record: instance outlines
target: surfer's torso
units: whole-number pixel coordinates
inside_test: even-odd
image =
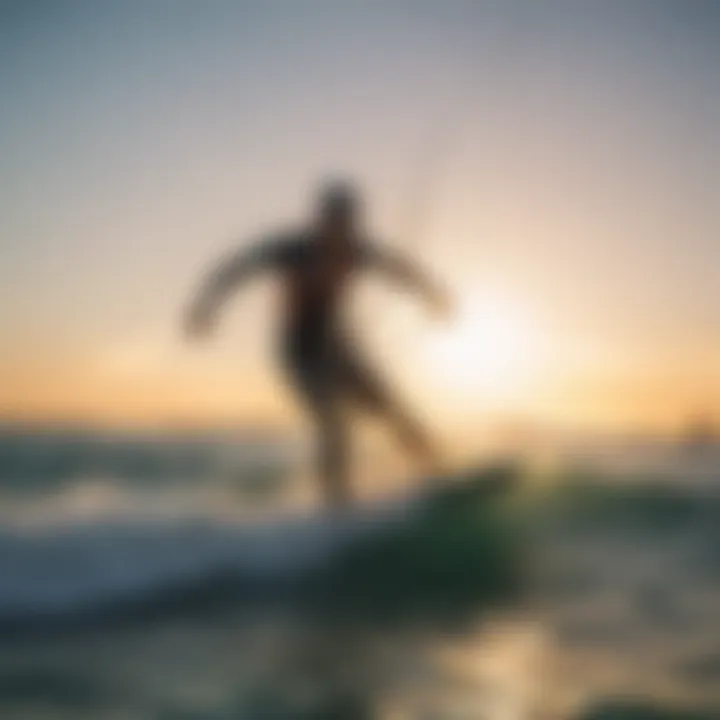
[[[335,246],[325,246],[320,239],[309,233],[297,233],[281,238],[275,246],[274,266],[280,273],[283,309],[283,336],[286,349],[293,354],[311,354],[322,351],[331,343],[338,341],[342,333],[341,320],[344,301],[351,280],[364,263],[368,252],[361,241]]]

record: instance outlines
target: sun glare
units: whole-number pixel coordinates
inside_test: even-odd
[[[444,388],[474,399],[481,396],[486,400],[505,400],[522,386],[529,373],[537,345],[531,321],[521,305],[501,293],[488,291],[484,293],[475,292],[461,298],[455,317],[445,326],[437,330],[428,341],[426,350],[433,374]]]

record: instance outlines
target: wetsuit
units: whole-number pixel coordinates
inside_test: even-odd
[[[387,387],[362,360],[345,334],[340,317],[344,296],[349,283],[358,271],[373,269],[383,271],[402,283],[432,296],[436,291],[428,279],[408,261],[367,241],[359,241],[335,245],[323,243],[309,232],[291,233],[259,243],[233,256],[212,273],[192,310],[196,317],[209,316],[225,296],[247,277],[261,271],[275,272],[281,276],[284,293],[284,320],[280,340],[283,364],[316,421],[320,432],[322,476],[326,492],[333,503],[342,503],[348,499],[348,436],[343,407],[348,401],[384,416],[393,423],[404,444],[415,453],[430,455],[429,446],[420,427],[403,412]]]

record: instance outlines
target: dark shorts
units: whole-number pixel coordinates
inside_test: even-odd
[[[372,412],[382,412],[392,407],[391,397],[386,387],[374,370],[366,364],[352,348],[345,346],[341,346],[325,351],[318,350],[299,352],[289,352],[285,354],[287,370],[293,383],[300,392],[306,402],[314,412],[321,411],[328,406],[340,402],[350,402]]]

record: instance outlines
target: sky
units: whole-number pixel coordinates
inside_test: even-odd
[[[273,362],[273,286],[260,280],[228,304],[217,339],[202,348],[183,344],[178,321],[204,271],[227,249],[305,220],[317,182],[330,173],[352,178],[364,189],[372,232],[428,265],[455,292],[459,312],[448,325],[433,324],[414,303],[376,280],[361,284],[355,306],[358,333],[365,350],[418,412],[448,426],[466,426],[493,414],[548,422],[634,429],[674,429],[695,413],[720,414],[720,78],[720,7],[707,1],[482,2],[279,0],[273,2],[160,0],[22,2],[0,1],[0,418],[111,423],[288,423],[298,416],[292,396]]]

